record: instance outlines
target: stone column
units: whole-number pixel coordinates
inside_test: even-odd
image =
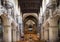
[[[57,20],[53,18],[50,18],[49,21],[49,41],[52,42],[56,42],[58,35],[58,31]]]
[[[50,11],[49,16],[52,17],[53,17],[52,10],[53,9],[49,9],[49,13]]]
[[[44,14],[44,23],[46,20],[46,14]]]
[[[17,41],[20,41],[20,27],[19,29],[20,24],[17,28],[17,32],[16,35]]]
[[[50,28],[46,27],[44,29],[44,40],[47,41],[49,40],[49,29]]]
[[[24,36],[24,32],[22,31],[24,31],[23,27],[23,23],[21,23],[21,36]]]
[[[41,31],[41,40],[44,40],[44,28],[42,26]]]
[[[43,32],[44,40],[47,41],[49,40],[49,24],[47,20],[43,25],[44,29],[43,31],[44,33]]]
[[[13,40],[11,41],[16,42],[16,29],[17,28],[13,27],[13,32],[12,30],[13,34],[12,32],[13,36]]]
[[[5,25],[4,24],[3,35],[4,42],[11,42],[11,26],[9,25]]]
[[[12,36],[13,34],[12,38],[13,40],[11,41],[16,42],[17,41],[16,34],[17,29],[16,31],[17,25],[17,24],[13,19],[12,26]]]
[[[11,42],[11,24],[12,20],[11,17],[8,17],[8,14],[3,14],[1,15],[3,22],[3,27],[4,25],[3,32],[3,36],[4,42]]]

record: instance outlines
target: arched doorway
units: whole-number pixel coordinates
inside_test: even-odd
[[[2,22],[3,24],[2,19],[0,16],[0,42],[4,41],[3,40],[3,27]]]
[[[35,17],[31,15],[28,16],[24,18],[26,19],[23,20],[24,26],[24,37],[25,41],[31,42],[29,41],[34,42],[36,41],[36,42],[40,39],[38,39],[38,34],[37,36],[38,31],[37,27],[38,19]]]

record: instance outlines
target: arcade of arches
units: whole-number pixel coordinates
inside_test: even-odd
[[[0,42],[60,42],[60,0],[0,0]]]

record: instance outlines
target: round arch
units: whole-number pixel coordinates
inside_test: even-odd
[[[23,20],[24,24],[29,20],[31,20],[35,22],[37,25],[38,19],[36,19],[36,17],[30,15],[28,16]]]
[[[25,18],[29,16],[32,16],[38,20],[38,15],[35,13],[25,13],[23,16],[23,22]]]

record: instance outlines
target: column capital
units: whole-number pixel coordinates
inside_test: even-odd
[[[51,1],[53,2],[49,2],[47,5],[47,8],[52,9],[54,9],[55,8],[57,4],[56,1]]]

